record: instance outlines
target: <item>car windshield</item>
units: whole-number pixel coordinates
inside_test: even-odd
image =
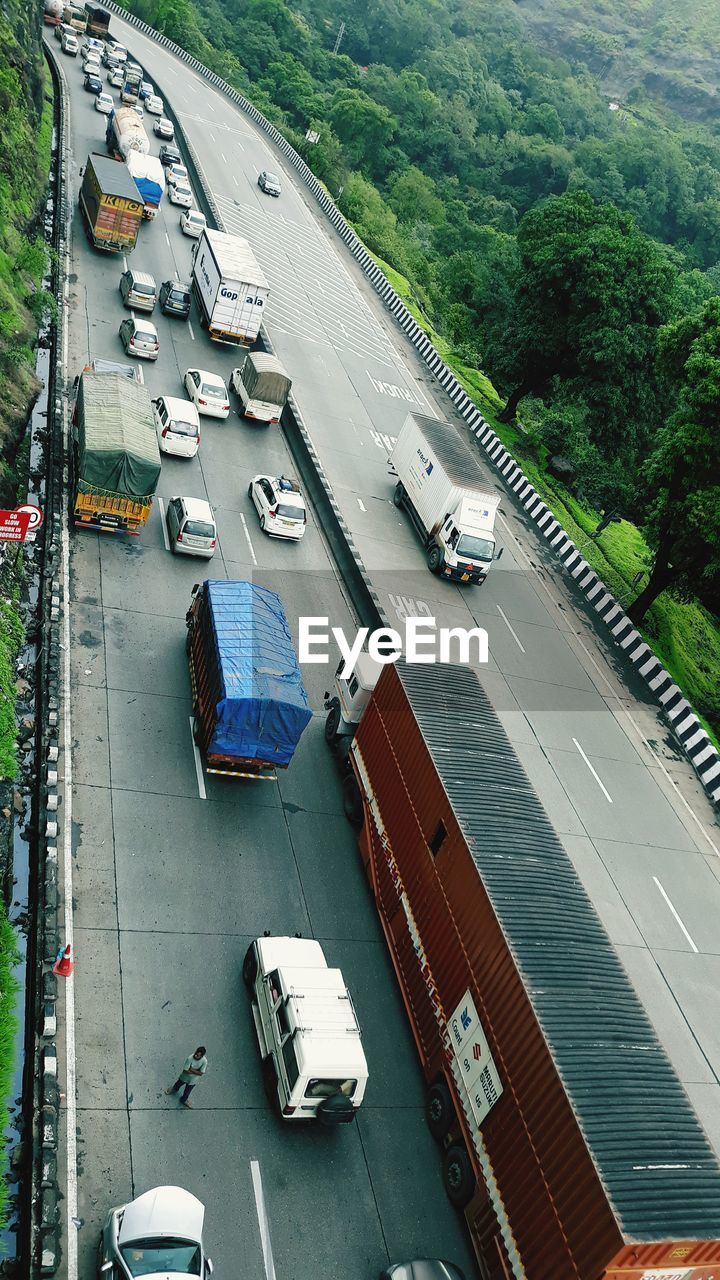
[[[170,1272],[183,1275],[201,1276],[201,1254],[200,1245],[170,1238],[162,1241],[138,1241],[120,1248],[121,1256],[132,1277],[141,1277]]]
[[[170,431],[174,434],[194,438],[197,436],[197,427],[194,423],[178,420],[172,420],[169,425]]]
[[[494,552],[494,542],[488,539],[467,534],[463,534],[460,539],[456,551],[459,558],[465,557],[486,562],[492,561]]]
[[[273,185],[279,185],[279,178],[275,175],[271,173],[266,173],[265,177],[267,182]]]
[[[225,400],[226,394],[224,385],[220,383],[203,382],[200,389],[202,395],[209,397]]]
[[[190,196],[191,192],[190,188],[183,183],[176,183],[175,186],[177,194],[184,196]]]
[[[134,333],[136,340],[155,343],[157,340],[156,335],[153,331],[136,326]]]
[[[196,225],[205,225],[205,220],[204,215],[189,211],[187,215],[187,221]]]
[[[190,302],[190,296],[188,292],[181,290],[172,290],[169,296],[171,301],[178,304],[186,304]]]
[[[215,536],[215,532],[214,527],[206,522],[199,520],[193,520],[189,519],[186,523],[183,532],[191,536],[200,537],[211,539]]]
[[[139,282],[134,282],[132,288],[135,293],[148,296],[154,296],[155,290],[153,286]]]
[[[296,506],[291,506],[280,503],[277,508],[277,514],[285,518],[301,521],[303,520],[304,510]]]

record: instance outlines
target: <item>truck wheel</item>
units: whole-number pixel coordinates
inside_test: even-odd
[[[440,548],[434,545],[429,550],[427,554],[427,565],[431,572],[438,575],[441,571],[443,566],[443,557]]]
[[[338,699],[333,699],[329,706],[328,713],[325,724],[325,739],[328,744],[333,744],[337,736],[341,718],[340,705]]]
[[[242,975],[245,985],[249,988],[254,985],[257,975],[257,956],[254,944],[251,944],[247,950],[243,961],[242,970]]]
[[[475,1176],[465,1147],[461,1145],[453,1145],[446,1151],[443,1161],[443,1180],[447,1196],[453,1206],[460,1210],[464,1210],[472,1198],[475,1190]]]
[[[397,509],[401,509],[404,504],[404,490],[402,484],[398,483],[394,491],[393,498],[393,502]]]
[[[343,779],[342,787],[343,803],[343,810],[347,819],[354,828],[358,829],[362,826],[363,818],[363,807],[361,795],[354,774],[350,773]]]
[[[430,1133],[436,1140],[441,1141],[446,1137],[450,1130],[454,1116],[454,1110],[449,1089],[444,1079],[439,1079],[428,1088],[426,1102],[426,1120]]]

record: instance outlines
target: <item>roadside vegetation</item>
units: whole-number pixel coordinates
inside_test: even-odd
[[[702,61],[706,86],[715,83],[720,51],[716,19],[702,19],[690,0],[647,7],[641,0],[609,0],[596,27],[579,5],[563,0],[562,21],[539,0],[449,0],[429,6],[417,0],[380,0],[368,7],[337,0],[127,0],[127,7],[192,52],[252,99],[288,136],[335,198],[370,250],[386,263],[452,364],[546,500],[647,636],[708,725],[720,734],[720,324],[713,300],[720,292],[720,131],[703,93],[692,91]],[[669,40],[673,49],[674,87],[653,80],[653,69]],[[613,521],[593,540],[603,515]]]

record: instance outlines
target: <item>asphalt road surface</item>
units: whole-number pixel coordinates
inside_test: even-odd
[[[278,783],[230,784],[199,774],[191,737],[184,621],[191,585],[204,576],[253,577],[280,591],[292,624],[301,615],[327,615],[350,634],[354,623],[313,514],[303,543],[288,546],[263,537],[245,490],[253,473],[292,469],[281,434],[247,425],[233,413],[226,423],[202,419],[200,455],[192,462],[164,457],[159,494],[207,497],[216,511],[221,545],[210,565],[167,554],[159,502],[139,540],[72,534],[73,817],[79,1156],[80,1274],[90,1276],[98,1222],[108,1206],[159,1182],[176,1181],[198,1194],[208,1207],[207,1239],[219,1273],[266,1277],[250,1161],[259,1161],[278,1280],[371,1277],[388,1259],[410,1254],[450,1255],[470,1269],[466,1239],[442,1192],[437,1153],[424,1127],[422,1076],[322,735],[322,695],[335,665],[304,668],[314,716],[291,768]],[[432,578],[406,516],[394,508],[385,455],[410,409],[452,419],[451,407],[378,303],[346,249],[246,118],[172,56],[113,16],[112,26],[177,112],[200,158],[228,228],[249,238],[271,285],[267,323],[339,502],[390,618],[430,612],[446,625],[481,625],[489,631],[490,659],[482,680],[640,995],[716,1149],[720,1152],[720,945],[718,941],[720,834],[692,770],[674,749],[643,689],[596,633],[591,619],[552,567],[547,548],[487,469],[488,487],[503,493],[499,532],[505,555],[482,588],[463,590]],[[239,966],[249,939],[264,930],[315,935],[344,971],[357,1005],[370,1067],[370,1086],[356,1126],[333,1136],[280,1124],[266,1107]],[[125,313],[117,289],[122,261],[90,250],[76,213],[70,298],[69,380],[91,356],[123,358],[116,330]],[[209,342],[194,311],[190,324],[157,316],[161,359],[142,368],[152,393],[181,395],[181,375],[191,364],[229,375],[234,351]],[[187,279],[191,246],[167,197],[157,221],[144,225],[131,265],[153,272],[158,283],[176,272]],[[90,150],[104,151],[104,121],[83,89],[80,64],[64,59],[70,94],[74,181]],[[210,1070],[187,1113],[162,1093],[196,1043],[209,1045]],[[281,199],[263,196],[255,180],[262,167],[284,174]]]

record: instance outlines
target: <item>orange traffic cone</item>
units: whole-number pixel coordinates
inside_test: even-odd
[[[53,973],[58,976],[67,977],[74,971],[74,964],[71,957],[71,947],[68,943],[65,948],[60,948],[57,955],[56,961],[53,967]]]

